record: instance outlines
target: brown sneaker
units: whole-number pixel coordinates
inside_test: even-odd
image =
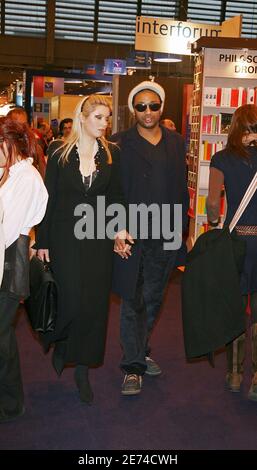
[[[124,395],[135,395],[140,393],[141,392],[142,384],[142,376],[135,374],[127,374],[124,379],[121,392]]]
[[[240,392],[240,388],[242,380],[242,374],[236,373],[238,372],[234,372],[232,373],[228,373],[226,377],[226,382],[228,389],[232,392]]]
[[[254,377],[253,375],[251,386],[249,390],[248,397],[248,399],[255,401],[257,401],[257,372],[255,372]]]

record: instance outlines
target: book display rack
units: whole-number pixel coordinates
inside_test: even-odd
[[[191,128],[189,150],[188,184],[190,200],[189,248],[192,247],[197,237],[208,229],[206,210],[206,201],[208,190],[210,162],[213,154],[225,147],[230,124],[234,111],[243,104],[257,104],[257,40],[249,40],[242,38],[200,38],[193,46],[194,51],[199,53],[195,58],[194,81],[191,115]],[[224,219],[224,215],[226,208],[224,189],[221,195],[221,205],[220,209],[221,223]],[[220,48],[223,42],[226,48]]]

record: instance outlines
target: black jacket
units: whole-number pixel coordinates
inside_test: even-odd
[[[50,147],[45,181],[49,196],[47,209],[45,217],[39,227],[36,239],[36,248],[49,248],[51,265],[58,290],[58,312],[55,332],[45,334],[44,342],[46,348],[48,343],[67,338],[67,346],[66,361],[80,364],[95,365],[102,363],[103,359],[107,322],[108,305],[111,282],[113,251],[113,240],[106,238],[101,239],[93,238],[80,239],[75,237],[74,232],[75,223],[82,217],[74,215],[75,207],[81,204],[94,208],[94,226],[95,230],[99,211],[102,218],[101,210],[97,206],[97,196],[106,196],[106,208],[109,204],[116,203],[123,204],[124,200],[121,188],[119,149],[111,145],[112,164],[107,164],[107,156],[104,148],[100,145],[99,172],[90,188],[86,191],[79,168],[79,158],[75,145],[71,150],[68,161],[64,166],[59,160],[61,149],[54,153],[55,148],[61,144],[53,143]],[[89,226],[93,228],[89,218]]]
[[[228,226],[221,230],[217,229],[205,233],[198,238],[193,248],[189,254],[182,282],[182,309],[185,349],[188,359],[212,352],[230,342],[242,333],[245,328],[245,321],[240,288],[240,279],[239,272],[242,270],[245,252],[245,243],[234,234],[230,234]]]
[[[121,156],[121,169],[123,188],[127,204],[139,204],[145,200],[145,195],[150,192],[150,182],[149,175],[151,168],[151,163],[145,152],[145,147],[140,141],[136,126],[113,136],[111,140],[117,143],[120,148]],[[167,199],[166,203],[171,205],[171,222],[173,219],[173,208],[174,204],[182,204],[183,214],[183,227],[187,228],[187,216],[189,200],[186,179],[185,150],[184,140],[180,134],[162,127],[163,137],[165,142],[166,154],[165,182],[163,181],[167,188]],[[114,258],[113,291],[124,298],[132,298],[135,291],[137,277],[141,252],[141,243],[138,239],[132,249],[132,256],[127,260],[123,260],[117,254]]]

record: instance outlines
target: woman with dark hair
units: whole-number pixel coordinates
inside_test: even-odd
[[[32,133],[33,133],[36,139],[36,152],[34,155],[33,160],[33,164],[37,170],[38,170],[44,180],[45,172],[45,168],[46,166],[45,159],[43,151],[42,146],[40,146],[37,139],[38,137],[35,133],[35,129],[32,129]],[[27,124],[30,128],[28,121],[28,117],[27,113],[24,108],[20,107],[15,107],[17,108],[14,108],[8,112],[7,117],[13,120],[23,124]]]
[[[50,146],[45,181],[49,194],[49,200],[45,218],[39,228],[36,241],[38,256],[41,260],[50,261],[58,287],[58,313],[55,331],[44,336],[44,344],[47,349],[51,343],[55,343],[52,359],[55,370],[59,376],[67,363],[75,364],[75,379],[81,401],[91,404],[93,395],[88,377],[88,367],[101,365],[103,361],[107,323],[107,318],[112,269],[113,241],[105,236],[106,222],[102,217],[97,203],[99,195],[105,202],[107,208],[110,203],[123,203],[120,179],[119,154],[118,147],[105,141],[104,134],[111,111],[109,101],[102,95],[91,95],[82,99],[76,109],[71,133],[64,142],[56,140]],[[90,233],[83,233],[79,235],[76,231],[78,215]],[[86,210],[93,212],[93,221]],[[98,236],[100,228],[102,235]]]
[[[29,263],[29,233],[32,227],[41,221],[45,212],[48,196],[42,178],[32,164],[36,149],[35,138],[27,125],[6,117],[0,119],[0,196],[3,208],[3,228],[5,248],[5,256],[3,276],[0,291],[0,422],[6,422],[14,419],[24,413],[24,402],[22,381],[19,362],[19,357],[13,325],[13,320],[21,298],[27,297],[29,293],[28,271]]]
[[[229,131],[226,148],[216,153],[212,158],[210,171],[209,190],[207,201],[207,211],[210,228],[217,227],[219,223],[220,196],[223,185],[225,186],[227,205],[227,211],[225,224],[229,225],[257,169],[257,106],[250,104],[239,107],[234,113]],[[241,217],[235,229],[237,233],[246,243],[246,254],[243,271],[240,280],[245,309],[248,305],[248,297],[252,319],[252,368],[253,376],[248,398],[257,401],[257,191]],[[231,392],[239,392],[242,380],[243,364],[245,353],[245,333],[227,345],[227,355],[228,367],[226,381]]]

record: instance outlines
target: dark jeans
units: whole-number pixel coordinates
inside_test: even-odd
[[[12,411],[23,406],[24,399],[22,381],[20,369],[19,356],[13,324],[13,322],[19,303],[19,297],[8,292],[0,291],[0,408],[2,408],[6,411]]]
[[[145,372],[146,368],[145,356],[149,354],[148,340],[159,312],[165,289],[171,272],[174,267],[177,253],[176,251],[164,251],[162,241],[158,240],[144,240],[143,244],[137,281],[136,291],[134,299],[123,301],[121,307],[121,342],[124,354],[121,363],[121,368],[127,373],[134,373],[141,375]]]

